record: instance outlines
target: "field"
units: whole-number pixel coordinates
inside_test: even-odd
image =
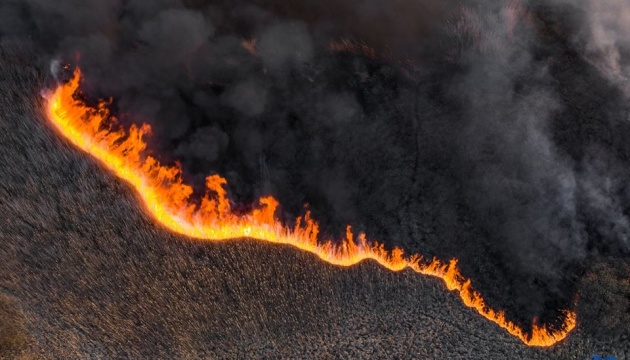
[[[583,359],[595,354],[629,358],[630,344],[628,309],[630,290],[627,265],[601,263],[581,280],[577,328],[567,340],[549,349],[530,348],[464,306],[455,294],[449,293],[439,281],[409,272],[391,273],[368,261],[352,268],[337,268],[289,247],[271,246],[244,239],[208,245],[172,235],[155,224],[143,211],[130,188],[58,137],[45,121],[40,91],[45,85],[31,49],[20,43],[4,41],[1,48],[0,101],[0,235],[3,244],[0,248],[0,357],[47,358],[240,358],[244,357],[393,358],[550,358]]]

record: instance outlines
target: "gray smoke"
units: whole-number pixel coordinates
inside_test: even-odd
[[[630,3],[622,0],[616,0],[603,2],[592,0],[581,3],[587,16],[582,33],[578,35],[576,39],[582,47],[585,58],[601,71],[608,79],[621,87],[626,95],[630,97],[630,66],[627,59],[630,52]]]
[[[0,35],[19,36],[41,48],[43,68],[56,58],[79,63],[86,75],[85,96],[89,99],[111,96],[122,122],[149,122],[155,130],[150,146],[164,161],[182,160],[187,179],[200,186],[205,176],[216,171],[228,178],[232,200],[245,206],[261,194],[273,194],[284,204],[279,215],[289,222],[308,205],[329,235],[341,234],[347,222],[389,245],[400,245],[409,251],[446,258],[457,255],[463,268],[482,288],[491,281],[490,301],[520,298],[514,306],[526,319],[569,304],[573,297],[573,275],[582,271],[590,255],[624,256],[630,253],[628,211],[630,190],[626,184],[630,145],[626,145],[630,66],[630,5],[623,1],[478,1],[473,5],[450,4],[444,1],[302,1],[298,3],[250,1],[77,1],[9,0],[0,5]],[[330,52],[330,40],[354,39],[374,48],[376,60],[359,54]]]
[[[585,238],[577,218],[576,199],[577,184],[571,161],[560,155],[551,140],[548,129],[552,116],[561,112],[562,106],[555,93],[547,64],[532,57],[536,39],[530,28],[513,27],[509,22],[520,21],[512,14],[519,9],[498,6],[487,13],[467,15],[466,19],[480,36],[475,41],[480,50],[470,57],[468,71],[455,81],[453,94],[460,102],[466,115],[459,137],[463,175],[468,183],[465,195],[487,229],[491,229],[501,239],[497,245],[515,261],[511,266],[522,268],[533,274],[557,274],[558,262],[580,260],[585,256]],[[519,89],[523,76],[527,76],[526,87]],[[564,254],[559,260],[558,253]]]

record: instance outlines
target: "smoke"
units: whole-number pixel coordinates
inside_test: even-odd
[[[549,136],[548,125],[552,116],[561,111],[562,104],[556,99],[547,65],[533,57],[534,36],[529,28],[517,28],[508,33],[496,33],[502,29],[511,29],[509,21],[514,21],[505,8],[498,7],[495,13],[468,15],[477,32],[482,34],[475,43],[481,49],[468,62],[469,70],[455,81],[455,88],[451,90],[462,106],[466,116],[459,139],[462,165],[458,167],[467,188],[464,193],[475,215],[492,234],[502,239],[498,244],[513,262],[510,266],[527,269],[531,274],[556,274],[559,261],[574,261],[584,257],[585,240],[576,217],[576,181],[570,161],[558,154]]]
[[[584,2],[583,6],[587,15],[587,25],[578,39],[583,47],[586,58],[595,66],[611,81],[621,87],[626,95],[630,96],[630,66],[627,59],[630,52],[630,3],[620,0],[601,2],[592,0]]]
[[[328,235],[340,234],[348,223],[389,245],[401,245],[409,252],[460,258],[463,270],[482,286],[491,282],[489,301],[513,302],[525,319],[571,303],[574,289],[573,277],[592,254],[623,255],[630,253],[628,211],[627,165],[630,148],[625,142],[629,70],[630,6],[621,0],[603,2],[483,1],[463,5],[440,1],[341,1],[301,1],[297,3],[250,1],[77,1],[9,0],[0,5],[0,34],[34,42],[40,50],[43,69],[55,59],[79,63],[86,74],[85,93],[88,98],[113,97],[115,110],[123,122],[149,122],[154,130],[150,149],[165,161],[181,160],[188,181],[200,186],[207,174],[218,172],[228,178],[231,198],[245,205],[260,195],[272,193],[283,205],[280,216],[290,222],[307,204]],[[371,47],[369,58],[359,53],[330,51],[330,40],[351,39]]]

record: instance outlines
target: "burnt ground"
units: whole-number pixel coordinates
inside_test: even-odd
[[[337,268],[289,247],[270,246],[247,240],[219,243],[201,243],[173,235],[157,226],[142,210],[129,187],[104,170],[91,159],[68,145],[45,124],[39,92],[44,85],[39,65],[30,54],[32,50],[8,41],[3,42],[0,81],[0,158],[3,165],[0,174],[0,282],[1,298],[0,356],[34,358],[233,358],[237,357],[412,358],[587,358],[594,354],[611,355],[623,360],[630,357],[629,311],[630,289],[629,264],[595,258],[579,282],[578,327],[567,340],[549,349],[530,348],[463,306],[456,295],[448,292],[439,281],[407,272],[391,273],[368,261],[352,268]],[[494,286],[485,282],[481,288]]]

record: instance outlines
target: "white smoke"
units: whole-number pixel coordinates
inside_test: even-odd
[[[49,69],[50,73],[55,79],[59,79],[59,77],[61,73],[62,67],[62,63],[60,59],[59,58],[55,58],[50,62]]]
[[[623,91],[625,95],[630,97],[630,62],[628,58],[630,51],[630,2],[626,0],[608,0],[604,1],[594,0],[588,0],[584,4],[587,18],[586,38],[584,46],[586,59],[600,70],[607,78],[618,86]]]

